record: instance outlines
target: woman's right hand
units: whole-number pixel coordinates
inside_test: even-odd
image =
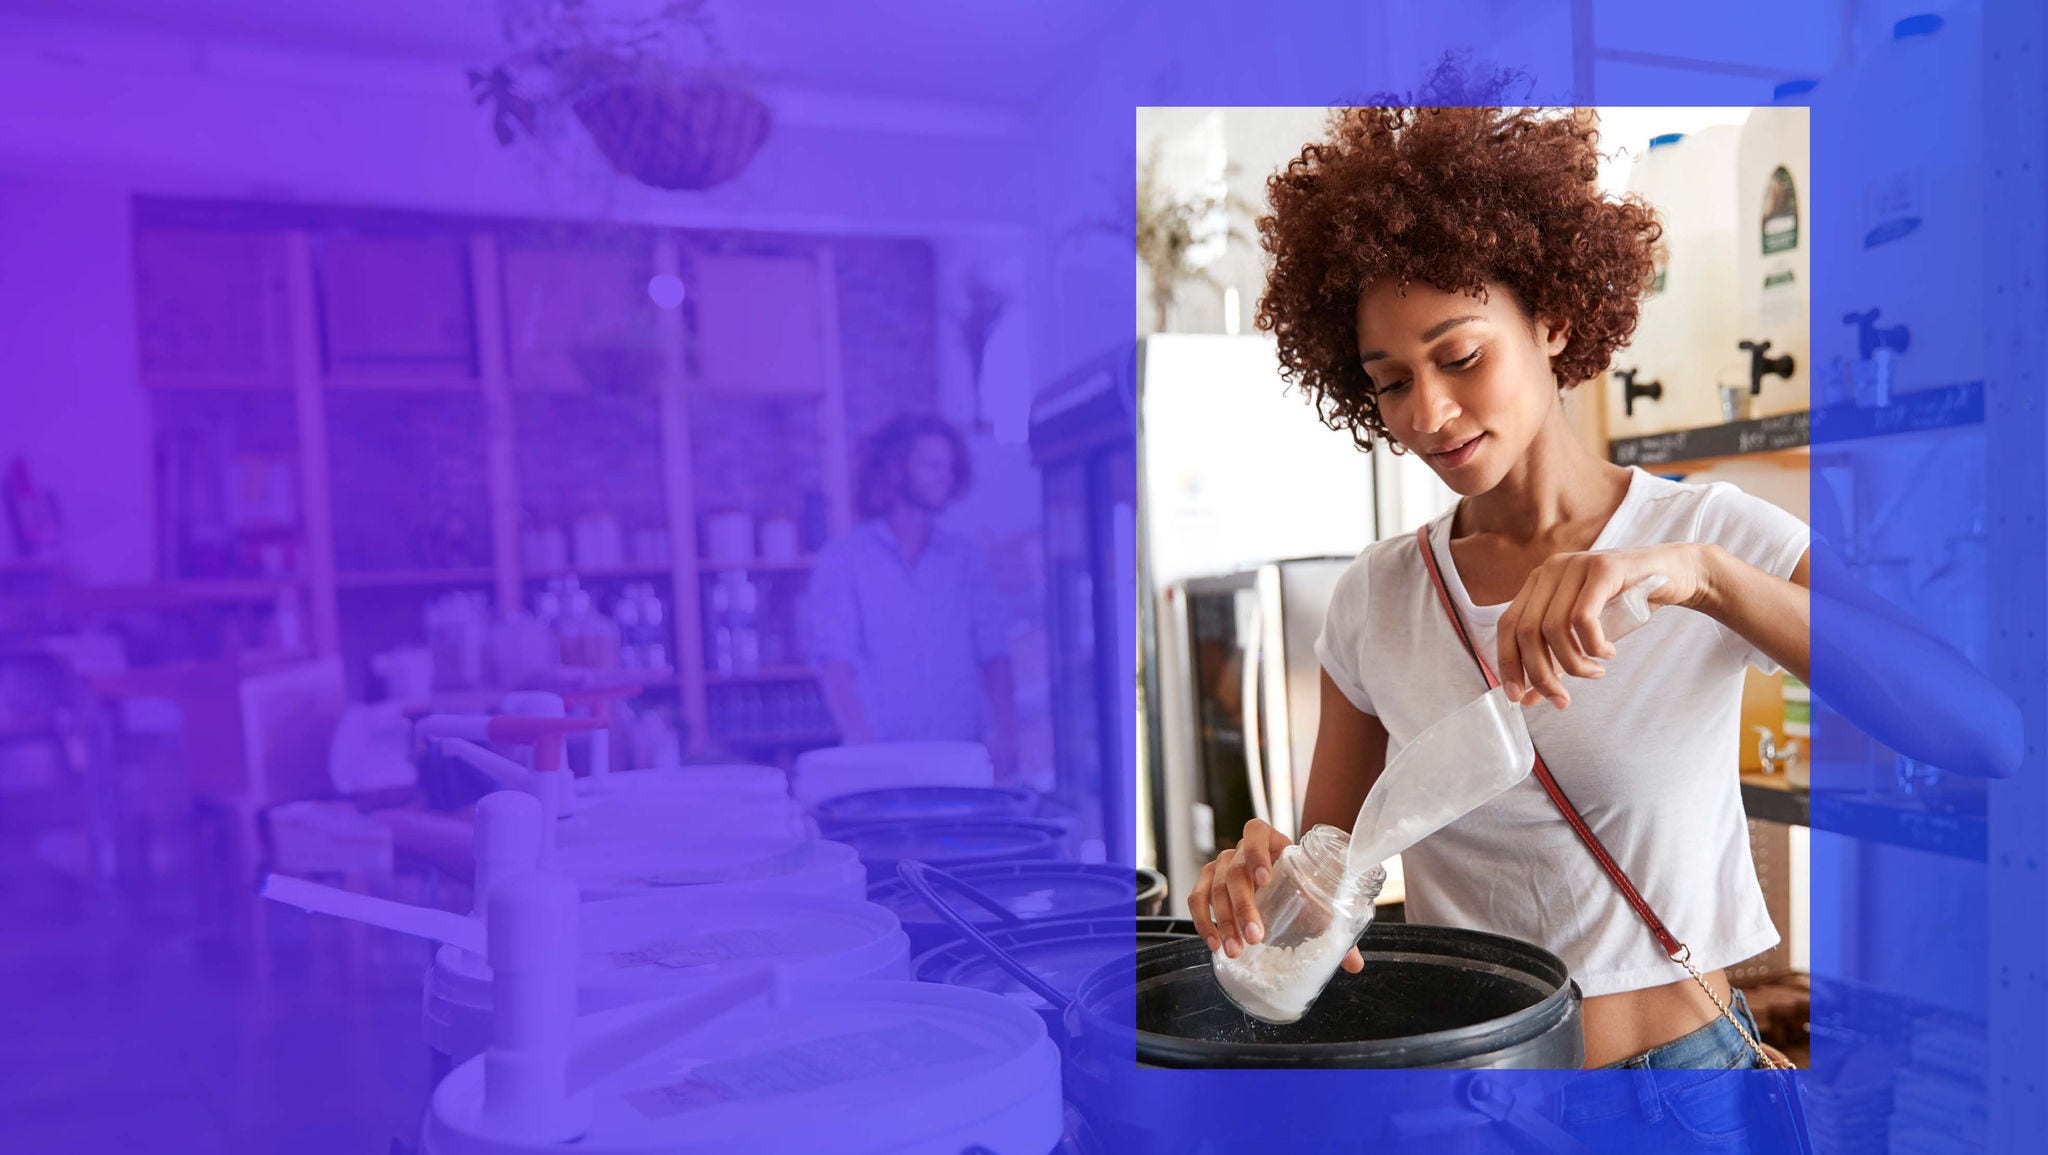
[[[1292,840],[1265,821],[1255,818],[1247,823],[1237,847],[1221,852],[1214,861],[1204,866],[1188,899],[1188,907],[1198,932],[1212,952],[1221,949],[1227,957],[1238,958],[1246,945],[1262,941],[1265,932],[1254,899],[1255,891],[1270,881],[1276,860]],[[1341,961],[1344,969],[1354,974],[1363,970],[1362,956],[1354,946]]]

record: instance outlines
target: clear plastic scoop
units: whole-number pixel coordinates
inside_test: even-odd
[[[1647,622],[1651,613],[1656,607],[1648,599],[1657,590],[1668,584],[1669,579],[1662,575],[1654,574],[1635,583],[1610,600],[1599,615],[1599,623],[1606,640],[1611,644]]]
[[[1434,723],[1407,744],[1382,772],[1358,812],[1347,852],[1347,874],[1367,871],[1514,786],[1533,771],[1534,753],[1521,708],[1509,700],[1504,690],[1496,687]]]

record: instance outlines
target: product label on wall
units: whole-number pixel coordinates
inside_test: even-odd
[[[1762,215],[1761,237],[1762,253],[1769,254],[1796,249],[1799,243],[1798,212],[1798,193],[1791,175],[1785,167],[1779,166],[1771,174],[1765,196],[1765,203]]]

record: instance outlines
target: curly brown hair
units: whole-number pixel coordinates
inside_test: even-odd
[[[861,518],[875,518],[890,512],[901,492],[903,467],[916,442],[928,436],[946,441],[952,453],[954,487],[950,498],[957,500],[972,486],[972,460],[965,438],[953,424],[936,415],[920,412],[898,413],[868,439],[863,452],[856,488],[856,505]]]
[[[1569,325],[1568,343],[1551,362],[1560,390],[1600,376],[1636,328],[1639,304],[1654,276],[1662,228],[1642,198],[1606,199],[1598,188],[1598,122],[1590,110],[1465,107],[1370,107],[1333,110],[1328,137],[1310,145],[1266,182],[1271,212],[1257,220],[1262,246],[1274,259],[1255,323],[1276,335],[1284,378],[1309,393],[1324,424],[1351,434],[1362,450],[1389,436],[1357,352],[1355,311],[1368,286],[1389,278],[1399,287],[1418,282],[1481,299],[1488,281],[1508,286],[1526,313]]]

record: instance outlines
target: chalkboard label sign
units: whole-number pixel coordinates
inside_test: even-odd
[[[1970,383],[1895,394],[1888,406],[1866,408],[1849,404],[1830,406],[1817,411],[1788,413],[1706,427],[1610,441],[1610,457],[1617,465],[1650,467],[1670,463],[1777,451],[1804,446],[1926,431],[1982,423],[1984,417],[1983,382]]]

